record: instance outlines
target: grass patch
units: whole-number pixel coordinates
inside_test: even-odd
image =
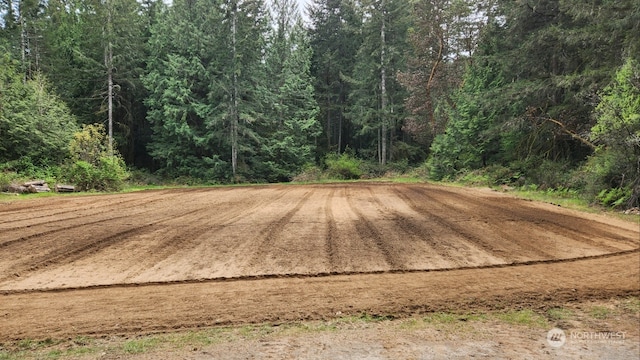
[[[401,327],[409,329],[413,328],[414,329],[429,327],[434,327],[438,329],[446,328],[450,328],[454,330],[461,330],[467,323],[484,321],[489,318],[487,314],[454,313],[444,312],[436,312],[425,316],[418,320],[411,319],[406,325],[402,325]]]
[[[589,309],[589,310],[588,314],[593,318],[601,320],[609,318],[614,315],[612,314],[615,312],[611,309],[605,306],[594,306]]]
[[[567,320],[573,317],[574,316],[574,312],[568,309],[564,308],[552,308],[547,310],[546,314],[548,319],[554,321],[560,321]]]
[[[138,339],[130,340],[123,344],[123,352],[127,354],[139,354],[144,353],[150,350],[154,350],[155,349],[162,344],[160,337],[146,337]]]
[[[640,298],[636,297],[629,297],[621,302],[620,307],[625,311],[631,312],[632,313],[636,315],[640,315]]]
[[[495,315],[497,319],[512,325],[521,325],[531,327],[542,327],[540,328],[548,327],[548,323],[545,317],[531,310],[527,309],[521,310],[515,310],[506,312],[498,313]]]

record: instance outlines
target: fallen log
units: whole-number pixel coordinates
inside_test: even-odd
[[[33,181],[25,182],[23,185],[23,186],[28,187],[32,185],[37,186],[46,186],[46,184],[45,180],[31,180]]]
[[[37,193],[50,192],[51,190],[46,183],[43,185],[29,185],[27,188],[29,192],[33,193]]]
[[[21,185],[11,184],[7,187],[7,192],[20,194],[25,193],[28,191],[27,187]]]
[[[58,192],[75,192],[75,186],[71,185],[67,185],[57,184],[55,187],[55,191]]]

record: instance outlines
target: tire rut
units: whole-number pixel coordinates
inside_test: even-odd
[[[64,210],[60,211],[57,206],[49,209],[38,209],[39,214],[33,216],[34,212],[33,207],[26,208],[29,210],[21,211],[3,211],[6,212],[10,212],[11,216],[22,214],[32,214],[32,215],[19,221],[26,221],[66,214],[72,214],[88,210],[100,209],[108,207],[114,207],[129,203],[134,203],[135,207],[146,204],[153,203],[164,199],[162,198],[158,198],[156,194],[140,198],[134,198],[126,200],[111,202],[106,198],[97,199],[88,203],[84,203],[79,207],[74,207],[69,210]],[[63,221],[70,218],[64,218],[51,221],[41,222],[34,224],[37,225],[46,224],[58,221]],[[10,230],[33,226],[35,225],[28,225],[26,226],[19,226],[2,229],[5,230]],[[15,222],[17,220],[10,220],[8,221],[0,221],[0,224]],[[47,214],[41,214],[46,211],[54,211],[53,213]],[[149,198],[153,200],[147,201],[141,201]]]
[[[328,195],[325,204],[326,231],[325,242],[325,252],[327,255],[330,272],[338,271],[339,256],[337,240],[337,228],[332,209],[332,201],[335,193],[335,189],[332,189]]]
[[[509,199],[511,203],[516,205],[506,208],[487,202],[480,202],[472,198],[463,196],[454,192],[443,190],[439,190],[448,196],[473,204],[476,208],[481,209],[486,213],[486,208],[489,208],[500,213],[508,214],[524,222],[535,224],[537,226],[547,229],[551,228],[554,232],[575,240],[606,251],[613,252],[621,251],[621,249],[607,244],[605,240],[599,240],[583,235],[587,233],[596,238],[606,238],[637,247],[640,245],[640,241],[634,241],[605,230],[599,229],[594,226],[589,226],[589,228],[576,228],[576,218],[572,216],[558,213],[549,213],[538,211],[524,210],[523,206],[529,207],[525,200],[515,199]],[[422,188],[422,189],[412,189],[424,194],[427,190]],[[584,221],[579,222],[584,226]]]
[[[208,208],[204,215],[197,218],[182,226],[188,230],[179,233],[169,238],[163,240],[152,249],[151,254],[145,257],[144,264],[137,266],[139,269],[127,275],[126,280],[132,279],[138,276],[150,268],[180,251],[185,250],[185,245],[191,243],[197,243],[197,238],[206,233],[215,231],[231,225],[240,218],[256,212],[267,200],[259,200],[251,199],[249,204],[243,202],[242,207],[238,207],[239,210],[228,212],[228,204],[216,204],[220,209],[220,215],[224,220],[220,223],[213,226],[206,223],[201,225],[203,221],[211,218],[210,213],[212,209]],[[280,198],[287,192],[284,192],[275,197],[276,200]]]
[[[481,203],[473,199],[468,200],[461,196],[455,198],[466,204],[471,203],[478,204],[478,208],[473,213],[472,219],[477,216],[481,219],[482,226],[485,226],[494,233],[499,236],[502,244],[513,248],[506,250],[510,253],[519,255],[517,256],[544,259],[553,259],[557,257],[545,251],[539,247],[534,246],[527,242],[525,238],[518,234],[518,236],[514,236],[495,224],[495,219],[499,219],[503,217],[503,212],[487,212],[486,207],[490,207],[497,210],[491,206],[484,206],[480,208]],[[456,207],[451,205],[427,192],[427,190],[422,188],[411,188],[411,191],[418,196],[429,199],[441,205],[452,209]],[[479,217],[477,214],[481,214]]]
[[[369,188],[370,196],[378,205],[386,210],[394,223],[396,229],[400,229],[408,236],[427,245],[436,255],[444,261],[460,266],[464,266],[464,259],[457,253],[457,249],[449,245],[444,242],[438,241],[432,236],[433,230],[420,224],[418,221],[404,214],[385,205],[371,188]],[[401,197],[399,189],[395,188],[391,191],[398,197]]]
[[[174,215],[168,216],[160,220],[118,232],[114,234],[86,243],[82,240],[78,240],[78,244],[72,244],[47,254],[20,264],[15,264],[12,268],[13,273],[0,278],[0,283],[14,278],[16,273],[21,277],[25,277],[32,273],[44,268],[48,270],[71,263],[123,241],[129,239],[133,236],[143,234],[151,228],[156,227],[162,223],[189,216],[195,213],[202,212],[203,208],[198,208],[181,214],[177,216]]]
[[[97,215],[100,216],[104,214],[109,215],[112,213],[101,211],[90,214],[42,222],[35,224],[16,227],[8,229],[3,229],[3,231],[17,231],[23,229],[32,229],[41,226],[45,226],[57,223],[59,223],[79,220],[80,224],[65,226],[20,237],[20,238],[8,240],[0,242],[0,249],[22,242],[68,230],[83,226],[93,225],[98,223],[122,219],[154,211],[151,208],[137,213],[106,218],[100,218],[94,221],[80,221],[80,219],[93,217]],[[162,201],[170,200],[181,195],[176,194],[171,196],[144,202],[131,207],[129,208],[137,208]],[[76,212],[79,210],[76,209],[70,212]],[[123,209],[119,209],[121,212]]]
[[[492,245],[475,234],[459,225],[456,221],[452,221],[447,219],[424,206],[420,205],[412,198],[405,194],[401,191],[397,191],[398,196],[410,206],[415,211],[425,217],[426,221],[432,221],[440,226],[451,230],[462,237],[467,241],[487,254],[507,263],[513,260],[501,254],[497,253],[496,249]],[[420,195],[425,195],[421,193],[416,193]]]
[[[290,210],[286,212],[284,216],[268,225],[260,233],[262,239],[248,262],[248,267],[254,267],[261,262],[265,251],[271,249],[286,225],[290,222],[294,215],[298,212],[313,193],[315,191],[307,191],[294,207]]]
[[[404,263],[398,260],[395,256],[393,246],[388,242],[384,240],[382,234],[374,225],[371,221],[367,219],[359,208],[354,202],[353,197],[350,193],[347,193],[347,201],[351,209],[358,218],[354,224],[358,232],[358,234],[364,241],[371,241],[382,255],[385,262],[391,269],[404,269]]]

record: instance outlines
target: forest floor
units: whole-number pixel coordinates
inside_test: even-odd
[[[347,184],[257,186],[158,190],[113,195],[71,196],[0,202],[0,355],[22,354],[33,344],[55,344],[83,339],[160,339],[157,334],[200,334],[208,329],[240,329],[268,323],[271,328],[328,326],[332,331],[270,332],[257,338],[247,337],[179,350],[162,348],[164,358],[460,358],[473,354],[507,358],[555,356],[640,355],[639,341],[640,249],[640,224],[521,199],[486,189],[453,188],[426,184],[351,183]],[[500,314],[539,314],[563,308],[573,315],[523,328],[500,320]],[[567,345],[555,349],[544,338],[551,325],[567,329]],[[151,351],[87,354],[91,357],[158,357]],[[457,320],[441,329],[426,320],[436,314],[448,314]],[[486,314],[483,321],[460,320],[460,314]],[[346,321],[342,319],[379,319],[375,321]]]

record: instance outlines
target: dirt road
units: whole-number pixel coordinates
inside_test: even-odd
[[[568,301],[640,294],[640,230],[637,224],[518,199],[492,191],[423,185],[359,183],[353,184],[167,190],[103,196],[74,196],[0,203],[0,341],[27,338],[61,338],[84,334],[152,332],[224,324],[326,318],[349,313],[409,314],[439,310],[467,310],[531,305],[542,307]]]

